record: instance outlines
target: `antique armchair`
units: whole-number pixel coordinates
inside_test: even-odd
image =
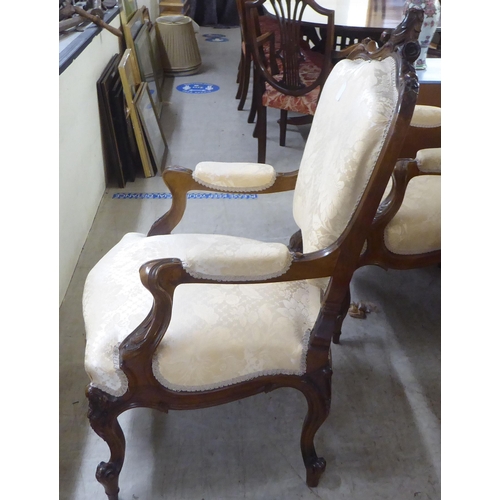
[[[132,408],[147,407],[163,411],[199,408],[218,405],[282,387],[295,388],[305,396],[308,406],[299,442],[309,486],[316,487],[327,462],[316,454],[314,436],[329,414],[331,387],[331,341],[338,331],[349,285],[369,230],[399,154],[399,149],[408,129],[419,87],[412,63],[419,54],[418,32],[422,19],[421,11],[411,10],[401,29],[405,34],[373,54],[360,46],[356,54],[336,66],[325,84],[299,169],[295,173],[278,174],[267,164],[200,162],[193,171],[183,168],[166,168],[163,177],[174,198],[170,210],[154,223],[148,235],[129,233],[92,268],[85,283],[83,305],[86,333],[85,367],[91,381],[86,392],[89,402],[89,420],[93,430],[110,446],[110,460],[98,464],[96,476],[110,499],[118,500],[118,480],[125,456],[125,438],[118,421],[119,415]],[[188,190],[272,193],[296,188],[292,210],[303,235],[303,253],[293,252],[286,245],[223,235],[169,234],[182,217]]]
[[[377,265],[386,269],[411,269],[440,263],[441,257],[441,148],[428,148],[417,151],[415,159],[401,159],[397,164],[376,215],[368,232],[366,242],[360,258],[359,266],[370,265]]]
[[[334,44],[334,11],[323,8],[313,0],[298,0],[292,3],[288,0],[267,0],[266,9],[271,12],[279,27],[278,31],[262,33],[260,24],[255,21],[257,13],[264,0],[247,0],[245,3],[247,40],[252,52],[254,71],[253,95],[257,118],[254,134],[258,141],[258,162],[264,163],[266,155],[267,107],[280,109],[280,135],[279,142],[281,146],[285,146],[287,123],[310,122],[312,116],[315,112],[322,87],[332,67],[332,52]],[[304,36],[303,12],[306,5],[325,17],[325,48],[322,54],[312,51]],[[288,112],[293,112],[303,116],[288,119]]]

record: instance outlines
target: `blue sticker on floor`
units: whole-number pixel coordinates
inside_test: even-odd
[[[259,195],[255,194],[213,193],[187,193],[187,199],[257,199]],[[111,197],[114,199],[172,199],[172,195],[169,193],[116,193]]]
[[[205,37],[206,41],[209,42],[227,42],[229,41],[227,37],[225,35],[217,34],[204,34],[203,37]]]
[[[205,94],[215,92],[221,88],[218,86],[213,84],[203,83],[190,83],[188,84],[182,84],[176,87],[177,90],[184,93],[193,94]]]

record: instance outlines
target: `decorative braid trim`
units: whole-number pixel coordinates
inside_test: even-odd
[[[257,192],[265,190],[271,187],[275,183],[276,179],[276,171],[274,171],[271,181],[265,184],[259,186],[251,187],[236,187],[228,186],[213,184],[206,182],[198,178],[195,174],[195,172],[193,172],[192,176],[195,181],[201,185],[215,190],[226,192]]]
[[[413,128],[428,128],[426,129],[440,128],[441,126],[441,124],[437,125],[414,124],[412,122],[410,126]]]
[[[269,274],[252,276],[244,275],[236,276],[238,275],[214,275],[198,272],[190,267],[188,263],[182,261],[183,268],[188,274],[197,279],[207,279],[220,282],[239,281],[243,281],[248,282],[266,280],[278,277],[286,273],[290,268],[294,257],[289,253],[287,257],[287,261],[284,267],[280,270]]]
[[[113,375],[117,376],[119,380],[120,386],[116,389],[111,387],[107,384],[100,382],[91,381],[90,385],[112,396],[119,397],[123,396],[127,392],[128,388],[128,380],[124,372],[120,369],[119,364],[119,347],[122,342],[118,342],[113,348],[113,364],[114,370]]]
[[[311,331],[309,328],[305,333],[302,340],[302,352],[299,370],[264,370],[232,378],[221,382],[196,386],[185,386],[171,383],[160,373],[158,357],[155,353],[152,366],[154,376],[160,384],[169,389],[178,392],[197,392],[218,389],[265,376],[284,375],[293,375],[302,376],[306,371],[306,361]]]

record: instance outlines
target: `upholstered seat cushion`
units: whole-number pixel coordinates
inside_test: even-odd
[[[193,173],[193,178],[202,185],[215,189],[222,190],[228,190],[242,192],[263,190],[273,185],[276,179],[276,171],[271,165],[258,163],[242,162],[222,162],[204,161],[197,164]]]
[[[268,83],[266,83],[266,90],[263,95],[262,100],[264,106],[274,108],[281,109],[307,115],[314,115],[316,110],[320,92],[320,86],[316,87],[310,92],[302,96],[298,96],[286,95],[276,90]],[[301,80],[305,85],[312,85],[318,78],[322,70],[306,53],[304,61],[301,62],[299,71]],[[278,66],[281,70],[281,61],[278,59]],[[274,77],[278,80],[282,77],[279,75]]]
[[[398,211],[385,230],[384,237],[385,245],[391,252],[402,255],[420,254],[440,250],[441,246],[441,175],[423,175],[411,179],[407,187],[403,203]]]
[[[220,387],[269,373],[302,374],[305,370],[305,347],[320,307],[320,290],[312,282],[301,281],[284,283],[235,285],[221,284],[190,284],[178,286],[174,294],[173,309],[171,322],[155,354],[153,362],[154,373],[161,384],[174,390],[194,391]],[[84,289],[83,305],[86,333],[85,367],[92,384],[112,395],[123,395],[127,388],[127,380],[118,365],[118,346],[144,320],[152,305],[152,296],[139,279],[139,267],[147,261],[160,258],[177,258],[187,262],[198,256],[191,249],[197,245],[214,248],[221,244],[223,248],[252,247],[251,239],[213,235],[174,235],[147,237],[137,233],[129,233],[96,264],[89,274]],[[271,244],[270,254],[276,255],[253,275],[281,266],[285,271],[287,265],[278,244]],[[265,254],[265,243],[255,242],[255,247],[260,248],[261,256]],[[191,262],[190,267],[201,267]]]

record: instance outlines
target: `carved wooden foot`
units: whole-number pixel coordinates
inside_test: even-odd
[[[326,419],[330,411],[331,397],[331,378],[332,372],[330,367],[326,367],[320,370],[309,379],[307,391],[303,391],[308,402],[308,412],[304,421],[301,438],[301,449],[305,467],[306,467],[306,481],[308,486],[313,487],[317,486],[320,478],[326,467],[326,462],[324,458],[317,456],[314,444],[314,438],[317,431]]]
[[[326,460],[322,457],[316,457],[310,464],[306,465],[306,482],[309,487],[314,487],[318,486],[319,480],[321,476],[325,470],[326,466]]]
[[[94,387],[89,386],[87,390],[87,395],[89,402],[89,406],[88,417],[92,428],[108,445],[110,449],[110,460],[99,464],[96,471],[96,479],[103,485],[106,494],[110,500],[118,500],[118,496],[119,488],[118,484],[119,476],[124,460],[125,450],[125,439],[121,428],[117,419],[119,413],[118,409],[117,398],[109,395]]]
[[[98,466],[96,472],[96,480],[104,486],[105,492],[109,500],[118,500],[118,494],[119,490],[118,483],[119,475],[121,468],[118,464],[110,462],[101,462]]]

